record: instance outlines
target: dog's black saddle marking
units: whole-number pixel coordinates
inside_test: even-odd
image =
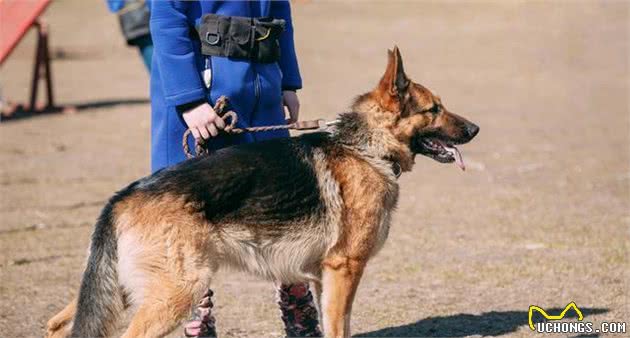
[[[211,223],[228,223],[232,222],[260,227],[269,225],[276,229],[284,224],[293,224],[298,220],[319,215],[325,211],[313,165],[313,148],[327,142],[329,136],[325,133],[312,133],[293,138],[277,139],[256,143],[233,146],[216,151],[210,155],[192,159],[160,171],[140,181],[139,188],[149,194],[159,195],[168,193],[185,196],[194,205],[199,205],[200,210]]]

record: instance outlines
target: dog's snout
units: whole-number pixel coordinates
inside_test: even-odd
[[[473,123],[468,122],[466,126],[466,130],[468,134],[470,139],[474,138],[478,133],[480,129],[478,126]]]

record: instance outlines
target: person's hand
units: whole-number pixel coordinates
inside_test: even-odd
[[[219,117],[211,106],[207,103],[203,103],[185,112],[181,115],[197,141],[209,139],[211,136],[214,137],[218,135],[219,130],[224,129],[225,125],[223,120]]]
[[[287,119],[287,123],[293,123],[299,120],[299,111],[300,105],[298,97],[295,91],[286,90],[282,92],[283,100],[283,104],[287,109],[289,113],[289,119]]]

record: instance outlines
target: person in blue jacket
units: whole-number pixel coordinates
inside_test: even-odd
[[[227,95],[231,107],[238,115],[238,127],[275,125],[287,123],[284,107],[288,110],[291,122],[298,119],[299,103],[296,93],[302,86],[294,45],[290,6],[288,1],[150,1],[151,18],[150,25],[154,48],[153,63],[151,77],[151,104],[152,116],[151,139],[151,167],[154,172],[186,159],[182,149],[181,141],[185,130],[190,129],[196,140],[203,140],[211,150],[236,144],[290,136],[286,130],[228,135],[219,132],[225,126],[212,107],[220,96]],[[226,16],[256,18],[270,17],[285,20],[285,28],[278,38],[281,53],[278,62],[264,63],[219,56],[206,56],[201,53],[201,43],[196,31],[206,13]],[[317,313],[312,301],[312,296],[306,285],[283,285],[279,287],[280,305],[287,336],[321,336],[317,321]],[[215,336],[214,320],[211,311],[210,289],[192,319],[186,326],[186,336]]]
[[[146,29],[146,33],[136,36],[138,32],[137,30],[135,36],[126,36],[124,29],[123,34],[127,40],[127,44],[137,47],[146,68],[150,73],[151,69],[153,50],[153,45],[151,37],[148,31],[148,26],[149,22],[146,22],[147,26]],[[106,0],[110,12],[115,13],[120,13],[125,7],[139,0]],[[139,7],[145,7],[145,3],[139,3]],[[135,23],[137,28],[139,23]],[[138,8],[142,10],[146,8]]]

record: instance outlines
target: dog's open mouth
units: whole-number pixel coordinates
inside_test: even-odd
[[[437,161],[442,163],[446,163],[455,162],[460,169],[465,170],[465,165],[461,154],[459,150],[453,145],[445,142],[436,138],[423,138],[418,141],[421,148],[418,152],[424,155],[432,158]]]

